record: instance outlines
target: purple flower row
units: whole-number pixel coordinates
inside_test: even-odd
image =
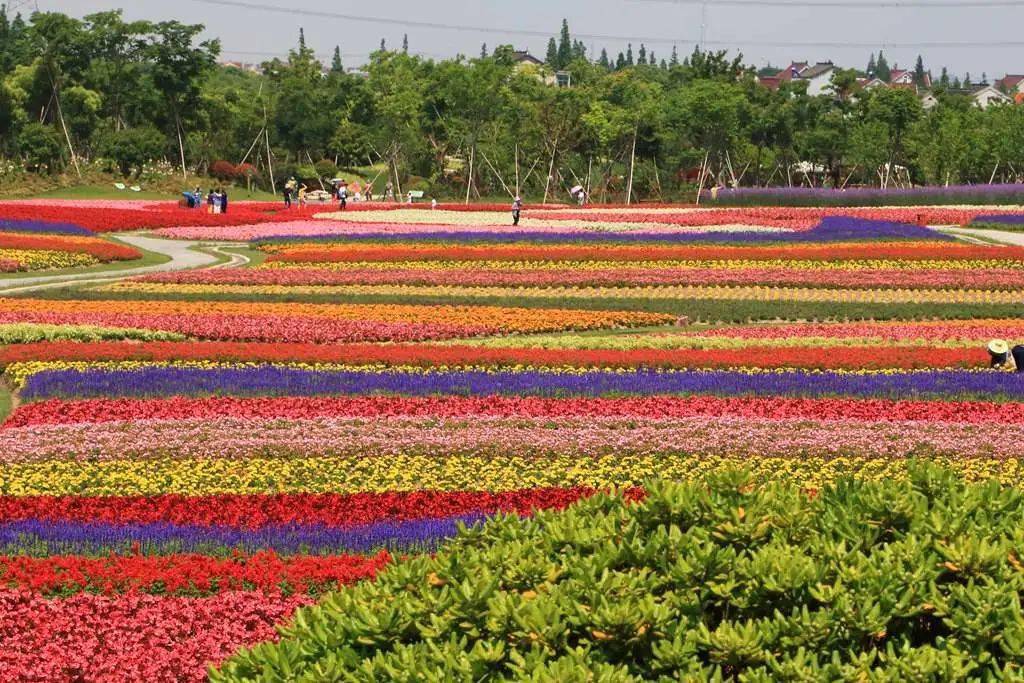
[[[756,372],[712,370],[671,370],[639,369],[625,372],[596,370],[571,373],[539,370],[521,371],[490,371],[472,370],[421,372],[365,370],[323,371],[283,366],[267,365],[243,368],[209,368],[153,366],[129,370],[49,370],[32,375],[23,390],[22,399],[231,395],[235,396],[296,396],[394,394],[417,396],[442,395],[479,396],[484,395],[583,396],[688,394],[826,397],[830,396],[883,397],[902,399],[925,397],[933,398],[994,397],[1016,400],[1024,399],[1024,375],[991,371],[939,370],[865,374],[796,370]]]
[[[92,236],[93,232],[83,227],[68,223],[52,223],[39,221],[7,219],[0,218],[0,232],[12,232]]]
[[[272,550],[282,555],[301,554],[323,555],[349,553],[369,553],[384,549],[397,551],[432,550],[441,542],[455,535],[459,522],[471,525],[484,519],[482,514],[464,516],[376,523],[363,526],[344,528],[315,524],[274,525],[255,530],[218,526],[211,527],[180,525],[163,522],[143,524],[119,524],[29,520],[0,524],[0,554],[40,556],[57,555],[87,555],[128,554],[137,551],[147,555],[190,553],[224,556],[236,551],[250,553],[262,550]]]
[[[853,188],[843,189],[792,187],[746,188],[725,188],[718,191],[716,200],[711,200],[711,193],[708,189],[701,194],[713,205],[751,205],[756,204],[834,206],[938,204],[1020,204],[1024,203],[1024,184],[992,184],[987,185],[924,186],[908,188]]]
[[[310,242],[402,242],[421,241],[511,243],[525,242],[556,243],[589,242],[628,243],[705,243],[738,244],[807,243],[904,239],[913,240],[949,240],[954,238],[942,233],[918,225],[836,216],[824,218],[813,230],[785,232],[738,231],[658,233],[646,232],[558,232],[538,231],[506,232],[466,231],[434,231],[411,234],[384,233],[368,233],[356,235],[341,235],[335,234],[292,236],[282,235],[255,240],[261,243]]]

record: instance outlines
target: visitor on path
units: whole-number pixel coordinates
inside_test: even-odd
[[[365,188],[365,201],[369,202],[373,202],[373,189],[371,184],[368,184]]]
[[[306,197],[308,189],[306,185],[302,183],[298,190],[298,201],[300,208],[304,208],[308,202]]]
[[[517,195],[514,199],[512,204],[512,208],[513,226],[519,226],[520,216],[523,204],[520,196]]]
[[[1012,372],[1024,372],[1024,345],[1016,345],[1011,349],[1006,341],[999,339],[990,341],[987,348],[990,355],[990,368]]]
[[[215,213],[216,198],[214,189],[210,188],[206,198],[207,204],[207,210],[209,214]]]
[[[392,201],[395,199],[393,185],[389,180],[385,187],[384,201]]]
[[[347,206],[347,196],[348,192],[347,185],[343,183],[343,184],[339,186],[338,193],[339,207],[342,211],[346,210]]]
[[[290,187],[286,184],[283,190],[284,203],[286,209],[290,209],[292,205],[291,191]]]
[[[436,199],[432,197],[431,200],[431,209],[432,211],[437,209],[438,203]]]
[[[220,189],[221,203],[221,214],[227,214],[228,210],[228,195],[225,189]]]

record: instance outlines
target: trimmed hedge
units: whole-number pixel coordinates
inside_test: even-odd
[[[238,654],[210,673],[213,680],[586,681],[682,680],[801,681],[838,680],[925,681],[1019,679],[1024,658],[1024,628],[1020,600],[1024,584],[1024,492],[992,483],[967,485],[946,469],[915,464],[906,481],[843,481],[812,495],[779,483],[757,488],[747,474],[731,470],[702,484],[651,483],[645,500],[636,504],[614,496],[598,496],[560,512],[541,512],[531,519],[504,517],[465,530],[438,555],[401,561],[370,581],[330,595],[318,605],[300,610],[278,644],[262,644]]]

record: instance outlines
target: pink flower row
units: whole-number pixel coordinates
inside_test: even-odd
[[[717,337],[721,336],[739,339],[760,339],[815,338],[819,337],[832,338],[870,338],[891,341],[923,340],[930,341],[983,340],[995,337],[1024,340],[1024,320],[1010,320],[990,319],[985,320],[905,322],[823,323],[808,323],[733,327],[703,332],[700,336]]]
[[[603,416],[553,419],[474,416],[465,418],[429,419],[408,417],[336,418],[293,420],[228,418],[165,420],[20,427],[0,431],[0,462],[8,463],[57,459],[235,458],[274,455],[324,455],[382,457],[404,454],[487,456],[502,453],[543,456],[551,454],[594,456],[609,453],[640,455],[680,452],[701,456],[741,453],[768,453],[788,457],[858,455],[870,457],[905,457],[915,454],[943,454],[964,457],[1012,457],[1019,454],[1024,435],[1024,424],[918,424],[908,431],[905,424],[861,420],[780,419],[706,416],[642,420]]]
[[[480,326],[434,323],[412,323],[365,320],[342,320],[322,318],[267,315],[255,316],[217,314],[171,315],[116,313],[59,313],[43,311],[26,311],[17,313],[0,313],[0,323],[26,322],[65,325],[95,325],[104,327],[137,328],[175,332],[203,339],[235,341],[296,342],[321,343],[396,341],[406,342],[471,336],[482,333]]]
[[[858,270],[811,270],[789,267],[714,268],[702,267],[636,268],[629,267],[582,270],[525,267],[512,271],[506,269],[476,268],[470,264],[463,270],[445,270],[413,267],[394,271],[360,266],[342,269],[316,268],[228,269],[166,273],[139,278],[146,281],[170,283],[300,286],[335,285],[565,286],[672,285],[680,284],[709,285],[718,284],[863,288],[937,288],[1012,289],[1024,287],[1024,270],[1005,268],[992,269],[900,270],[877,268]]]
[[[276,639],[275,625],[289,618],[296,608],[312,601],[308,596],[287,597],[253,592],[229,592],[204,598],[152,596],[143,594],[104,596],[84,593],[63,599],[47,599],[26,590],[0,590],[0,681],[87,681],[168,683],[205,680],[206,665],[220,663],[240,647]]]

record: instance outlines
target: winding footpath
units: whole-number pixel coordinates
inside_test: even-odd
[[[966,239],[978,238],[980,241],[993,240],[1005,244],[1017,246],[1024,246],[1024,233],[986,229],[956,228],[943,228],[944,232]]]
[[[158,238],[140,234],[121,234],[114,239],[147,251],[163,255],[170,259],[166,262],[148,266],[134,267],[90,273],[72,273],[22,278],[0,278],[0,295],[26,292],[77,284],[106,283],[146,274],[202,268],[230,268],[244,266],[250,260],[245,256],[224,252],[223,248],[244,247],[244,243],[215,243]]]

